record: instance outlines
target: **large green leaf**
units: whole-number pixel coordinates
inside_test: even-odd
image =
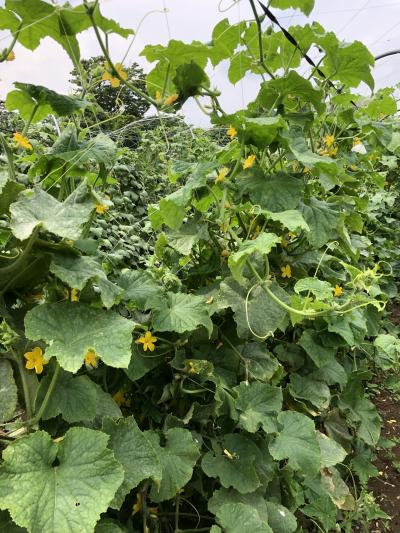
[[[138,485],[142,480],[151,478],[157,484],[161,482],[162,472],[160,460],[155,450],[147,436],[139,428],[133,416],[116,421],[106,417],[103,421],[103,426],[102,430],[110,436],[108,447],[113,451],[116,458],[123,467],[125,472],[124,480],[122,484],[119,488],[110,506],[119,509],[130,490]]]
[[[144,352],[142,348],[135,344],[132,349],[132,356],[128,367],[125,371],[130,380],[135,381],[141,378],[145,375],[150,371],[160,365],[165,359],[165,355],[157,355],[157,350],[154,352]]]
[[[32,190],[26,190],[21,193],[18,200],[10,206],[11,219],[10,226],[13,233],[19,240],[26,240],[37,227],[61,237],[73,240],[77,240],[81,235],[83,224],[87,222],[94,207],[93,201],[89,198],[87,185],[83,182],[63,203],[59,202],[52,196],[39,188]]]
[[[219,165],[218,161],[204,161],[185,167],[191,172],[184,186],[178,189],[161,200],[158,207],[150,206],[149,211],[149,217],[154,228],[158,229],[164,224],[173,229],[178,229],[182,224],[186,212],[186,208],[191,198],[193,191],[206,185],[209,177]]]
[[[167,94],[178,91],[172,81],[179,66],[193,62],[198,65],[203,70],[207,64],[209,51],[207,45],[197,41],[187,44],[171,38],[166,46],[158,45],[146,45],[140,55],[145,56],[149,62],[158,61],[157,65],[148,75],[146,79],[148,91],[152,95],[156,95],[157,91],[162,91],[165,89]]]
[[[353,373],[350,377],[346,386],[340,398],[339,404],[339,408],[346,413],[347,418],[351,425],[356,428],[358,437],[371,446],[375,446],[379,439],[381,427],[381,420],[374,404],[366,397],[363,385],[361,379],[357,373]]]
[[[232,275],[239,283],[244,284],[245,280],[243,276],[243,272],[246,262],[250,255],[257,252],[262,255],[268,255],[276,244],[280,243],[282,239],[273,233],[261,233],[256,239],[243,241],[239,246],[238,250],[230,255],[228,261],[228,265],[231,271]]]
[[[243,139],[243,142],[254,145],[261,149],[264,149],[270,145],[275,139],[279,130],[288,128],[287,124],[283,118],[279,116],[269,117],[262,117],[250,118],[241,116],[237,118],[233,115],[232,123],[238,130],[239,138]]]
[[[255,443],[243,434],[226,434],[222,440],[222,447],[219,453],[207,452],[203,457],[201,466],[206,475],[210,477],[219,478],[221,485],[226,488],[232,487],[243,494],[252,492],[260,486],[260,480],[256,468],[255,463],[259,456],[259,451]]]
[[[54,91],[41,86],[17,82],[14,84],[17,89],[8,93],[6,100],[6,109],[10,111],[14,110],[18,110],[21,117],[26,121],[30,119],[34,109],[36,109],[32,119],[33,122],[38,122],[51,113],[61,116],[70,115],[87,107],[89,102],[75,97],[58,94]]]
[[[147,432],[145,434],[150,440],[161,463],[162,476],[160,485],[153,485],[150,494],[151,499],[156,502],[159,502],[173,498],[191,479],[194,467],[200,455],[198,444],[193,438],[189,431],[181,428],[172,428],[165,432],[166,443],[161,447],[159,436],[156,432]]]
[[[366,319],[362,310],[357,309],[344,315],[333,316],[325,319],[328,324],[328,331],[338,334],[352,347],[362,343],[367,332],[367,324]]]
[[[294,232],[300,230],[310,231],[310,229],[308,225],[299,211],[290,209],[280,212],[273,212],[266,210],[261,211],[265,218],[270,219],[274,221],[279,222],[290,231]]]
[[[238,422],[240,427],[249,432],[254,433],[261,427],[268,432],[271,426],[271,415],[279,412],[282,408],[282,391],[279,387],[275,387],[264,383],[256,382],[249,384],[243,382],[233,389],[237,395],[235,406],[240,413]]]
[[[249,296],[247,288],[242,287],[232,278],[226,278],[221,284],[220,291],[218,298],[218,305],[222,308],[231,307],[234,312],[234,318],[237,325],[238,336],[242,338],[248,338],[253,336],[252,330],[257,335],[262,337],[271,335],[278,329],[284,330],[287,317],[287,312],[266,294],[261,287],[254,288]],[[287,294],[276,282],[272,282],[269,286],[270,290],[285,303],[289,302]]]
[[[302,334],[298,343],[306,352],[318,368],[322,367],[334,360],[335,360],[336,349],[323,346],[320,341],[320,337],[318,333],[312,330],[304,330]]]
[[[53,146],[51,150],[45,157],[48,159],[52,158],[61,159],[67,162],[72,167],[74,163],[78,166],[89,161],[93,161],[98,163],[102,163],[108,167],[111,167],[115,160],[116,154],[116,146],[110,137],[105,134],[101,133],[94,137],[87,140],[78,140],[77,133],[75,128],[66,128]]]
[[[106,510],[116,491],[123,480],[123,468],[115,459],[112,452],[107,448],[108,437],[104,433],[85,428],[71,428],[58,444],[53,441],[50,435],[42,431],[38,431],[11,444],[3,453],[3,463],[0,468],[0,506],[4,509],[8,509],[14,521],[20,526],[25,527],[32,533],[64,531],[71,533],[82,533],[82,531],[93,531],[100,514]]]
[[[20,22],[18,18],[15,14],[8,10],[3,8],[0,8],[0,28],[1,30],[10,29],[11,32],[15,32],[18,28]]]
[[[231,83],[235,84],[243,78],[248,70],[254,70],[254,63],[252,58],[245,50],[240,50],[231,57],[230,62],[228,73],[228,78]]]
[[[275,460],[279,460],[288,459],[288,465],[295,470],[300,470],[305,474],[316,473],[320,470],[321,456],[319,444],[313,421],[309,418],[301,413],[289,411],[283,411],[278,416],[278,422],[281,427],[280,431],[271,442],[268,449]]]
[[[6,8],[17,14],[22,23],[22,29],[18,34],[18,42],[30,50],[35,50],[43,38],[50,37],[61,45],[68,54],[74,64],[80,59],[80,51],[76,35],[92,26],[91,21],[83,4],[72,8],[67,4],[63,6],[50,4],[41,0],[6,0]],[[113,32],[126,37],[133,31],[123,29],[115,22],[102,16],[97,5],[93,15],[97,26],[107,33]],[[16,32],[15,21],[8,14],[6,24],[4,20],[2,29],[9,29]]]
[[[10,179],[7,170],[0,170],[0,215],[8,213],[9,207],[15,200],[20,192],[24,189],[23,185],[14,181]]]
[[[223,531],[227,533],[274,533],[266,521],[261,520],[257,510],[250,506],[239,502],[240,503],[226,503],[217,511],[217,522],[223,527]]]
[[[330,403],[330,391],[328,386],[324,382],[313,379],[307,376],[302,376],[295,373],[291,375],[290,380],[289,390],[292,396],[297,399],[306,400],[312,403],[316,407],[321,410],[328,408]]]
[[[292,533],[297,531],[297,521],[295,516],[284,506],[280,504],[273,502],[267,501],[266,504],[268,512],[268,522],[272,529],[274,533]]]
[[[196,221],[192,221],[182,225],[182,227],[175,231],[169,231],[166,235],[167,240],[169,245],[183,255],[189,255],[194,245],[198,243],[201,240],[208,240],[208,233],[206,225],[199,223]]]
[[[314,7],[314,0],[272,0],[268,3],[273,7],[281,9],[287,9],[289,8],[300,9],[304,14],[309,15]]]
[[[321,454],[321,465],[323,468],[330,467],[343,462],[343,461],[347,455],[347,453],[341,445],[334,440],[330,438],[324,434],[318,431],[317,436],[319,443]]]
[[[44,304],[36,307],[29,311],[25,318],[25,335],[32,340],[46,340],[49,344],[45,354],[47,358],[54,356],[65,370],[75,372],[82,366],[87,350],[94,350],[99,358],[110,366],[121,368],[127,368],[130,360],[133,323],[112,311],[103,311],[80,303],[60,302],[62,303]]]
[[[337,469],[333,467],[321,469],[321,483],[320,485],[322,490],[327,493],[336,506],[340,509],[351,511],[355,509],[355,501],[353,495],[351,494],[348,486]]]
[[[363,80],[373,91],[374,85],[374,80],[371,72],[371,68],[374,64],[374,58],[365,45],[359,41],[355,41],[352,43],[339,43],[332,46],[325,47],[327,53],[322,64],[321,68],[326,76],[333,80],[337,80],[349,87],[357,87]]]
[[[295,209],[300,202],[303,188],[303,183],[300,179],[284,174],[279,174],[271,176],[267,176],[258,168],[252,168],[238,175],[237,180],[239,191],[243,194],[248,194],[252,202],[262,208],[275,213],[276,212]]]
[[[379,334],[374,341],[374,345],[377,349],[377,355],[375,359],[375,363],[381,368],[385,370],[390,370],[394,365],[398,364],[400,357],[400,339],[389,334]]]
[[[306,234],[307,239],[312,247],[319,248],[325,244],[336,235],[336,230],[339,220],[338,213],[330,207],[328,203],[315,198],[311,198],[308,204],[302,205],[302,212],[303,216],[310,228],[310,232]]]
[[[212,34],[212,39],[208,53],[214,67],[224,59],[229,59],[240,42],[240,37],[245,26],[244,22],[230,26],[228,19],[226,18],[217,23],[217,24],[214,28]]]
[[[179,333],[183,333],[193,331],[200,326],[204,326],[211,336],[213,325],[209,316],[207,304],[204,298],[190,294],[177,293],[177,294],[169,292],[163,299],[158,299],[150,304],[153,312],[153,326],[156,331],[173,331]]]
[[[138,309],[145,310],[149,308],[149,303],[152,299],[162,296],[163,290],[161,284],[154,279],[149,272],[142,270],[126,270],[122,272],[118,282],[119,286],[123,289],[122,301],[134,303]]]
[[[243,503],[256,509],[261,519],[267,522],[269,517],[268,515],[267,504],[262,488],[251,493],[246,494],[242,494],[232,488],[228,489],[223,487],[214,491],[212,496],[208,502],[208,507],[209,511],[216,515],[219,511],[221,507],[227,503]]]
[[[282,139],[287,140],[288,147],[295,158],[305,166],[316,172],[320,176],[320,180],[325,189],[329,190],[340,183],[338,182],[337,177],[339,170],[337,163],[333,159],[316,154],[309,149],[305,141],[303,131],[299,128],[292,128],[290,132],[286,132]]]
[[[335,529],[336,524],[337,520],[336,520],[338,512],[337,508],[329,496],[323,495],[314,500],[310,503],[302,508],[302,512],[307,516],[311,517],[319,521],[326,531],[330,531]]]
[[[316,299],[323,301],[330,301],[333,299],[333,295],[332,286],[327,282],[314,277],[313,278],[309,277],[310,278],[303,278],[296,282],[294,288],[295,292],[299,294],[304,291],[308,291],[316,297]]]
[[[265,343],[250,342],[240,346],[236,346],[237,350],[241,353],[243,361],[244,361],[251,377],[260,380],[264,382],[268,382],[280,367],[280,365],[277,359],[266,347]]]
[[[62,254],[54,254],[52,262],[50,266],[50,270],[53,274],[70,287],[75,289],[82,290],[88,281],[92,280],[97,284],[101,294],[102,301],[105,307],[110,308],[120,299],[123,289],[114,284],[108,280],[106,275],[100,264],[94,259],[88,256],[78,256]]]
[[[89,424],[86,421],[85,425],[91,427],[95,429],[101,429],[102,421],[106,417],[112,418],[114,419],[118,419],[122,417],[122,413],[118,405],[109,393],[105,392],[99,385],[96,388],[97,399],[96,397],[96,413],[95,420]]]
[[[314,87],[311,82],[301,76],[296,71],[291,70],[287,75],[273,79],[262,84],[260,91],[255,103],[268,110],[281,104],[286,103],[286,99],[298,98],[303,102],[312,104],[317,112],[320,114],[325,110],[324,97],[323,91]]]
[[[17,404],[17,387],[14,379],[13,370],[10,362],[5,359],[0,359],[0,423],[5,422],[11,419],[15,412]]]
[[[97,386],[91,379],[84,375],[76,376],[68,372],[61,370],[51,396],[51,400],[47,405],[42,417],[45,420],[61,415],[68,423],[73,423],[93,420],[96,414],[97,396]],[[42,403],[47,392],[53,376],[48,374],[40,382],[35,402],[37,411]]]
[[[181,65],[176,69],[176,73],[173,79],[174,84],[179,97],[178,102],[181,106],[188,98],[199,94],[201,88],[205,86],[209,86],[210,82],[208,77],[203,68],[201,68],[195,61],[190,61],[192,62]]]

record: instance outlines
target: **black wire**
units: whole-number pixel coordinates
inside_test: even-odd
[[[376,56],[375,56],[374,60],[376,61],[383,58],[394,55],[399,54],[400,54],[400,49],[396,49],[398,50],[394,50],[380,54]]]
[[[337,94],[341,94],[344,86],[343,85],[338,89],[332,82],[329,78],[327,78],[323,72],[316,64],[309,55],[302,50],[299,44],[295,38],[281,25],[279,21],[267,6],[266,6],[259,1],[259,3],[266,16],[275,24],[278,26],[286,38],[294,47],[298,49],[303,58],[307,61],[322,78],[327,81],[329,87],[333,88]],[[355,102],[351,100],[352,105],[357,109],[358,107]]]

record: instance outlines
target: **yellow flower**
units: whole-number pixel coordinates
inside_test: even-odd
[[[165,105],[170,106],[179,98],[179,95],[177,94],[173,94],[164,99],[164,103]]]
[[[337,284],[334,288],[333,291],[335,297],[338,297],[342,295],[343,294],[343,290],[342,287]]]
[[[120,406],[130,406],[131,402],[130,403],[130,399],[127,399],[123,390],[121,389],[114,394],[113,398],[116,403]]]
[[[132,515],[133,515],[141,511],[142,507],[142,499],[141,494],[139,491],[136,495],[136,501],[132,508]]]
[[[283,278],[291,278],[292,274],[291,271],[291,267],[290,265],[286,265],[282,267],[281,268],[281,274]]]
[[[105,70],[101,78],[105,81],[110,81],[110,83],[113,88],[117,88],[120,86],[121,80],[126,80],[128,76],[126,72],[124,71],[121,63],[116,63],[113,69],[108,62],[105,62],[104,65]]]
[[[152,353],[155,349],[155,344],[153,343],[157,342],[157,338],[153,336],[151,332],[150,331],[146,331],[144,335],[135,341],[138,344],[143,344],[143,351],[147,351],[148,348]]]
[[[43,371],[43,366],[49,362],[43,358],[43,350],[39,347],[34,347],[32,351],[25,353],[24,356],[27,359],[25,367],[30,370],[35,369],[36,374],[41,374]]]
[[[257,224],[257,225],[253,233],[252,238],[252,239],[256,239],[260,234],[262,229],[260,225]]]
[[[120,389],[114,394],[113,398],[116,403],[120,406],[122,406],[123,405],[125,401],[125,397],[124,392]]]
[[[353,143],[353,147],[356,146],[361,143],[361,141],[357,136],[355,139],[354,137]]]
[[[256,159],[256,156],[252,154],[253,155],[249,155],[245,160],[243,164],[243,169],[251,168],[254,164]]]
[[[15,56],[16,58],[14,51],[10,51],[7,56],[6,59],[6,61],[11,61],[15,60]]]
[[[336,156],[338,149],[338,147],[332,146],[331,146],[328,151],[327,154],[328,156],[333,157],[331,156]]]
[[[95,205],[96,213],[99,214],[103,214],[108,210],[108,206],[106,206],[102,204],[97,204]]]
[[[13,140],[21,147],[30,150],[32,150],[32,146],[28,139],[25,136],[18,132],[15,132],[13,135]]]
[[[97,358],[95,350],[91,349],[89,349],[86,354],[84,358],[84,361],[85,365],[90,366],[94,367],[93,368],[97,367]]]
[[[225,449],[223,451],[224,456],[231,460],[232,460],[236,457],[238,456],[234,453],[232,454],[229,450]]]
[[[326,135],[323,139],[326,146],[329,147],[333,145],[335,140],[335,137],[332,135]]]
[[[77,289],[73,288],[72,288],[70,292],[70,300],[71,302],[75,302],[79,301],[79,291]]]
[[[219,171],[218,175],[215,179],[215,183],[219,183],[224,181],[225,178],[229,172],[229,168],[227,167],[222,167]]]
[[[142,496],[140,492],[139,491],[136,495],[136,501],[132,508],[132,515],[136,514],[142,510]],[[147,510],[150,515],[156,516],[158,512],[158,508],[156,507],[147,507]]]
[[[231,140],[235,137],[237,136],[237,130],[232,126],[230,126],[226,132],[228,136],[229,136]]]
[[[161,91],[159,90],[157,90],[155,95],[155,99],[157,103],[161,103],[162,101]]]

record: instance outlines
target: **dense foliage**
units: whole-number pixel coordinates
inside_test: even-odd
[[[13,60],[15,42],[35,51],[45,35],[60,43],[74,62],[77,76],[82,70],[77,34],[92,27],[104,55],[98,87],[81,76],[82,92],[68,97],[43,87],[16,82],[5,103],[12,124],[23,124],[22,131],[3,132],[0,177],[0,433],[3,450],[0,468],[0,530],[8,531],[83,533],[202,531],[236,533],[352,530],[354,520],[365,524],[384,515],[365,486],[370,476],[379,475],[371,461],[380,437],[380,419],[365,386],[376,367],[399,372],[400,345],[394,329],[382,322],[385,306],[396,294],[395,278],[399,275],[398,239],[393,224],[398,218],[397,160],[400,149],[396,102],[389,89],[362,98],[353,92],[363,81],[373,90],[372,56],[361,42],[343,43],[316,23],[289,28],[291,40],[279,27],[265,27],[252,1],[255,20],[232,25],[224,18],[214,29],[210,43],[170,41],[167,46],[147,45],[142,53],[154,66],[146,78],[147,88],[128,76],[129,68],[110,60],[107,44],[113,33],[126,37],[132,33],[101,15],[97,2],[64,7],[38,0],[8,0],[0,12],[1,27],[11,30],[13,40],[0,59]],[[121,106],[122,126],[108,130],[103,123],[117,111],[100,103],[95,91],[106,86],[108,98],[121,89],[138,98],[144,107],[155,106],[158,118],[142,133],[134,151],[128,141],[131,122]],[[260,75],[260,91],[253,103],[229,116],[224,112],[206,71],[227,60],[229,81],[236,83],[249,73]],[[173,114],[193,97],[214,125],[211,133],[191,128]],[[297,7],[309,15],[314,0],[270,0],[271,8]],[[307,77],[300,76],[306,52],[319,49],[319,66]],[[99,124],[95,118],[98,103],[104,110]]]

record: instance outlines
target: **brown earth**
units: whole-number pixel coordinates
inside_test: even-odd
[[[399,398],[395,396],[387,390],[381,390],[376,393],[374,402],[382,418],[383,423],[382,438],[389,439],[398,443],[393,447],[389,449],[381,449],[376,452],[377,459],[374,463],[380,473],[380,477],[372,478],[369,482],[369,489],[374,493],[376,500],[384,512],[393,518],[386,527],[380,521],[371,525],[371,533],[379,533],[387,531],[391,533],[400,533],[400,405]],[[398,470],[393,463],[393,462],[397,462]]]
[[[393,518],[386,527],[381,521],[374,524],[375,528],[371,529],[371,533],[379,533],[387,531],[391,533],[400,533],[400,399],[398,394],[394,394],[383,388],[379,388],[375,397],[374,402],[382,418],[383,425],[382,432],[382,438],[397,442],[395,446],[389,449],[381,449],[377,451],[375,465],[381,474],[379,477],[373,478],[369,481],[369,488],[374,494],[376,499],[383,511]],[[396,325],[400,325],[400,305],[396,304],[391,307],[389,317],[392,323]]]

